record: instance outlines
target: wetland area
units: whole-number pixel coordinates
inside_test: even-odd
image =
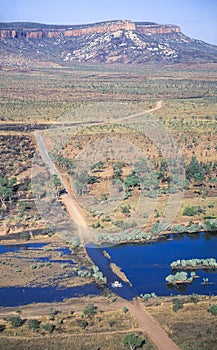
[[[75,272],[77,256],[67,247],[58,248],[56,243],[52,250],[49,243],[31,243],[0,246],[0,265],[8,269],[15,265],[14,273],[10,272],[10,281],[7,281],[7,275],[2,275],[0,293],[0,306],[17,306],[31,303],[56,302],[71,298],[92,295],[99,295],[108,289],[126,300],[130,300],[140,295],[155,292],[157,296],[168,296],[180,294],[188,295],[194,293],[205,295],[214,295],[217,287],[217,274],[216,269],[207,270],[203,269],[196,270],[198,278],[188,285],[182,284],[175,286],[168,286],[164,278],[171,272],[170,262],[178,259],[205,258],[209,256],[217,259],[217,235],[213,233],[193,233],[191,234],[171,234],[155,242],[139,244],[140,243],[118,245],[109,247],[105,246],[88,245],[86,249],[90,258],[103,274],[107,281],[104,285],[98,286],[91,276],[82,279],[82,284]],[[122,280],[112,269],[110,265],[110,259],[120,268],[132,285]],[[122,288],[114,288],[111,283],[117,280],[121,280]],[[27,266],[30,272],[23,270],[23,263]],[[54,259],[53,255],[58,254],[58,258]],[[18,285],[16,284],[17,276],[19,277]],[[203,284],[203,280],[208,278],[207,282]]]

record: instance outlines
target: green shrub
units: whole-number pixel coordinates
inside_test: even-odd
[[[128,205],[122,206],[121,207],[121,212],[124,214],[130,214],[130,210],[131,208],[129,204]]]
[[[135,350],[139,348],[145,343],[144,339],[140,336],[138,336],[134,333],[130,333],[126,335],[125,335],[121,342],[122,342],[123,346],[131,350]]]
[[[195,207],[193,206],[191,207],[185,207],[183,211],[183,215],[186,216],[192,216],[196,215],[197,211]]]
[[[194,294],[194,293],[190,296],[190,300],[196,304],[197,304],[198,300],[199,300],[199,298],[198,294]]]
[[[197,181],[203,181],[205,177],[204,174],[204,172],[202,164],[198,162],[195,156],[192,156],[191,161],[189,164],[186,168],[186,177],[188,180],[192,180],[193,179]]]
[[[157,296],[155,292],[151,292],[153,293],[140,294],[140,298],[144,301],[145,301],[151,298],[156,298]]]
[[[109,320],[108,324],[109,324],[110,327],[113,327],[117,322],[114,320]]]
[[[122,309],[125,314],[128,312],[128,308],[127,307],[123,307],[123,309]]]
[[[183,307],[183,303],[184,304],[183,300],[181,300],[177,298],[173,299],[173,311],[176,312],[180,309],[184,308]]]
[[[28,240],[30,240],[30,233],[28,232],[23,232],[20,234],[20,238],[27,241]]]
[[[33,270],[37,268],[37,265],[30,265],[30,269]]]
[[[208,312],[215,316],[217,316],[217,304],[213,304],[208,308]]]
[[[20,317],[21,316],[11,316],[13,317],[9,317],[9,319],[8,319],[14,329],[15,328],[22,326],[24,322]]]
[[[37,268],[40,268],[44,267],[44,263],[37,263]]]
[[[42,328],[47,332],[51,334],[53,333],[55,326],[51,324],[48,323],[43,325],[42,324]]]
[[[183,215],[188,216],[193,216],[197,214],[205,214],[206,211],[205,208],[203,208],[199,206],[195,207],[196,206],[188,206],[184,208]]]
[[[18,268],[14,271],[17,273],[19,273],[23,271],[19,268]]]
[[[88,305],[83,309],[83,314],[88,317],[93,317],[97,312],[97,307],[92,304]]]
[[[177,224],[178,225],[174,225],[172,228],[172,232],[177,233],[182,233],[186,232],[186,228],[185,225],[181,225]]]
[[[78,322],[78,324],[81,328],[85,329],[88,325],[88,322],[86,320],[82,320]]]
[[[40,321],[39,321],[35,319],[30,319],[29,321],[28,319],[28,324],[27,324],[29,329],[35,330],[39,328],[40,324]]]

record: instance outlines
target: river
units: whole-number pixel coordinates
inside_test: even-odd
[[[108,269],[109,261],[101,252],[106,251],[112,259],[110,260],[120,267],[132,284],[132,288],[128,285],[124,283],[124,288],[116,291],[121,296],[128,299],[130,294],[134,294],[139,295],[154,292],[159,296],[165,296],[181,294],[190,294],[195,293],[208,295],[211,294],[217,294],[217,271],[210,271],[198,270],[196,274],[200,277],[196,279],[190,284],[170,287],[166,284],[165,277],[173,272],[170,267],[171,262],[178,259],[205,258],[217,258],[217,233],[202,233],[194,234],[190,234],[172,234],[168,237],[152,243],[124,244],[110,247],[106,247],[95,249],[91,246],[87,249],[89,254],[108,279],[109,284],[113,278],[121,280]],[[203,284],[203,278],[208,278],[208,284]]]
[[[171,295],[184,294],[188,295],[194,293],[202,294],[206,295],[217,294],[217,270],[211,271],[198,270],[196,274],[200,277],[195,279],[192,283],[184,286],[175,287],[169,287],[165,281],[165,277],[173,272],[170,267],[171,262],[178,259],[205,258],[213,258],[217,259],[217,233],[202,233],[194,234],[172,234],[158,241],[150,243],[122,244],[123,245],[98,247],[94,245],[87,246],[87,252],[94,262],[107,278],[107,287],[114,292],[125,299],[130,300],[139,295],[154,292],[159,296],[167,296]],[[95,284],[88,284],[87,280],[87,284],[81,287],[61,288],[49,286],[50,287],[7,287],[1,286],[0,291],[0,306],[16,306],[36,302],[48,302],[61,301],[68,298],[89,295],[99,295],[101,292]],[[33,244],[6,246],[0,246],[0,255],[7,251],[13,251],[25,249],[29,246],[29,249],[40,248],[45,245]],[[132,285],[122,281],[110,268],[110,262],[113,262],[120,267],[130,281]],[[122,288],[113,288],[112,284],[116,279],[123,284]],[[208,278],[208,283],[203,285],[203,278]],[[107,254],[102,254],[105,250],[111,258],[111,261]]]

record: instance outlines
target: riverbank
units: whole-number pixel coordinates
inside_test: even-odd
[[[91,261],[87,259],[86,250],[83,248],[73,248],[70,244],[66,244],[63,240],[56,236],[48,237],[38,236],[28,241],[21,240],[15,240],[11,241],[5,240],[1,242],[0,251],[0,263],[1,285],[5,287],[37,287],[41,286],[46,287],[57,286],[60,288],[66,288],[82,286],[88,283],[94,283],[97,281],[92,277],[87,278],[78,275],[78,271],[85,267],[91,269],[92,265]]]
[[[188,230],[180,232],[164,231],[158,234],[149,239],[144,238],[138,239],[131,239],[127,240],[127,239],[122,240],[122,241],[117,239],[116,243],[113,239],[111,241],[107,240],[103,240],[99,242],[97,242],[97,244],[102,245],[109,244],[113,243],[113,245],[119,245],[117,246],[128,244],[136,244],[153,243],[157,242],[161,240],[171,240],[171,236],[175,235],[179,235],[180,237],[187,234],[188,235],[196,235],[204,233],[208,235],[211,234],[216,234],[217,236],[217,232],[216,230],[212,231],[206,231],[203,229],[196,231],[186,231]]]
[[[31,347],[38,350],[50,346],[55,350],[60,349],[65,350],[69,348],[73,350],[81,350],[85,349],[90,350],[97,346],[104,350],[113,350],[116,348],[122,350],[121,338],[128,333],[133,332],[143,335],[146,340],[146,345],[144,349],[156,350],[153,344],[138,323],[134,316],[133,307],[133,303],[128,304],[122,299],[117,297],[114,303],[111,297],[106,297],[98,296],[96,297],[88,297],[68,300],[61,303],[34,304],[15,308],[0,308],[0,323],[3,327],[0,336],[0,345],[4,348],[8,348],[21,350]],[[191,296],[178,298],[183,304],[183,308],[176,312],[172,309],[174,297],[155,298],[142,303],[141,312],[144,312],[152,318],[152,322],[156,320],[164,330],[181,348],[194,344],[198,348],[204,341],[213,349],[216,342],[216,335],[217,319],[211,316],[208,310],[211,305],[217,303],[217,297],[207,296],[199,296],[196,304],[191,300]],[[84,307],[91,304],[97,308],[97,314],[91,319],[82,316]],[[19,316],[25,322],[22,326],[15,329],[10,326],[8,319],[10,316],[15,317]],[[35,330],[28,329],[28,322],[33,319],[39,321],[39,328]],[[41,326],[48,324],[55,326],[52,335],[45,331]],[[85,329],[78,325],[81,320],[85,320],[88,323]],[[123,308],[127,306],[129,310],[127,313],[123,313]],[[186,329],[186,319],[188,319],[188,329]],[[202,335],[198,338],[198,331]],[[155,332],[155,328],[149,332]],[[114,320],[117,322],[112,326]]]

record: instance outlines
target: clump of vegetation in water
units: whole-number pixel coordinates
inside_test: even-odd
[[[107,280],[106,277],[104,277],[103,273],[99,270],[98,266],[94,265],[92,266],[92,270],[84,269],[83,271],[82,269],[80,270],[76,268],[73,268],[74,273],[78,275],[79,277],[86,278],[94,277],[95,279],[104,283],[106,283]]]
[[[104,277],[102,272],[99,270],[98,266],[94,265],[93,268],[93,277],[100,281],[104,282],[105,284],[107,280],[106,277]]]
[[[191,272],[189,277],[188,272],[180,271],[173,275],[173,274],[168,275],[165,279],[168,284],[191,283],[196,276],[195,272]]]
[[[179,259],[175,261],[173,261],[170,265],[172,269],[178,269],[182,268],[187,269],[191,269],[208,268],[213,269],[217,268],[217,262],[215,258],[208,258],[206,259],[186,259],[188,260],[183,259],[181,260]]]

